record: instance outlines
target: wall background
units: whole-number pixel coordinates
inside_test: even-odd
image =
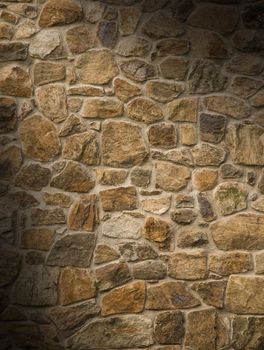
[[[165,350],[264,349],[264,117],[263,62],[264,42],[264,7],[262,1],[224,1],[113,0],[97,1],[51,0],[45,1],[13,0],[0,3],[0,127],[1,159],[0,167],[1,217],[0,223],[1,349],[146,349]]]

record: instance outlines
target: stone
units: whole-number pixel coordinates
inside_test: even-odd
[[[4,66],[0,68],[0,93],[4,95],[20,97],[31,97],[32,93],[32,86],[30,78],[28,72],[21,67],[17,65],[13,64],[9,64]]]
[[[262,234],[264,227],[264,217],[260,215],[253,213],[241,213],[231,217],[222,219],[211,224],[210,227],[213,239],[218,249],[223,250],[233,250],[237,249],[244,250],[259,250],[264,249],[264,239]]]
[[[53,85],[49,85],[38,87],[36,90],[36,97],[39,108],[42,113],[48,118],[56,123],[64,121],[67,117],[67,111],[66,96],[64,87],[55,84]]]
[[[261,348],[263,345],[263,339],[262,335],[264,330],[264,324],[263,317],[255,316],[235,316],[232,322],[232,342],[234,349],[238,350],[242,350],[242,348],[246,350],[250,350],[250,348]]]
[[[136,165],[141,165],[147,157],[148,153],[141,132],[140,128],[136,125],[126,122],[117,122],[111,121],[103,124],[102,135],[102,148],[103,164],[114,167],[119,167],[123,168],[130,167]]]
[[[167,268],[165,264],[159,261],[151,260],[140,262],[133,264],[132,272],[135,279],[150,280],[157,280],[165,278],[167,274]]]
[[[197,142],[197,131],[194,125],[192,124],[180,124],[179,127],[180,141],[182,145],[191,146],[195,145]]]
[[[230,7],[212,4],[209,4],[205,6],[200,6],[192,13],[188,19],[188,24],[193,25],[191,26],[199,27],[210,30],[223,33],[228,33],[232,32],[235,28],[239,18],[239,15],[237,9],[231,5]]]
[[[226,123],[226,117],[224,116],[205,113],[201,113],[199,117],[200,127],[200,137],[201,141],[209,142],[214,143],[219,143],[223,138],[225,133]]]
[[[208,61],[200,59],[196,59],[193,64],[188,76],[188,85],[189,93],[194,93],[198,94],[218,92],[222,91],[226,87],[227,81],[227,76],[223,75],[221,71],[220,66],[215,64],[208,60]]]
[[[255,255],[255,266],[256,274],[263,274],[264,272],[264,255],[263,253],[259,253]]]
[[[264,212],[264,198],[262,197],[251,203],[251,207],[255,210],[262,212]]]
[[[180,193],[175,195],[175,207],[178,208],[194,208],[194,198],[191,194],[189,194]]]
[[[65,67],[64,65],[59,63],[43,62],[37,62],[34,67],[34,72],[33,70],[34,78],[34,83],[37,85],[42,85],[53,82],[64,80],[66,76],[66,72]]]
[[[167,106],[167,110],[169,115],[169,119],[174,122],[180,121],[181,122],[185,121],[186,122],[191,122],[195,123],[197,119],[198,107],[198,98],[194,98],[190,97],[192,98],[184,98],[176,99],[168,104]]]
[[[173,210],[170,214],[171,219],[175,222],[181,225],[187,225],[193,223],[196,219],[197,215],[196,212],[191,209],[175,209],[177,210]]]
[[[25,255],[25,263],[28,265],[44,265],[45,263],[45,254],[44,256],[43,252],[35,251],[27,251]]]
[[[200,58],[226,59],[230,57],[230,49],[227,43],[222,36],[215,32],[209,31],[200,30],[198,31],[191,31],[190,34],[191,45],[192,49],[193,57]]]
[[[154,100],[155,100],[159,102],[169,102],[177,98],[183,90],[182,84],[178,84],[173,82],[167,81],[151,80],[146,82],[145,89],[146,95]]]
[[[85,118],[98,118],[103,119],[110,118],[119,117],[123,115],[123,105],[121,102],[114,98],[94,98],[90,100],[86,100],[81,111],[81,116]]]
[[[28,323],[28,324],[24,322],[15,322],[11,323],[8,323],[4,329],[2,330],[6,333],[4,333],[9,339],[11,338],[16,347],[27,347],[36,348],[40,346],[41,346],[40,339],[40,334],[39,329],[36,325]],[[7,348],[11,346],[10,341],[6,338],[4,339],[3,340],[3,349],[9,349]],[[1,339],[2,341],[2,336]]]
[[[143,24],[142,29],[142,33],[154,39],[158,39],[172,37],[179,36],[183,34],[183,30],[182,26],[176,19],[169,15],[169,13],[163,12],[157,12],[157,13],[153,15]]]
[[[264,105],[264,89],[261,90],[254,95],[250,100],[251,105],[258,108],[259,107],[263,107]]]
[[[139,313],[143,311],[145,302],[145,282],[141,281],[135,281],[137,282],[132,282],[124,286],[115,289],[107,293],[102,299],[102,316],[106,316],[110,315],[126,313]]]
[[[51,209],[41,209],[37,208],[31,210],[31,218],[32,224],[33,226],[42,225],[48,225],[63,224],[67,221],[66,220],[64,212],[61,208]]]
[[[168,274],[171,278],[187,280],[205,279],[207,275],[207,258],[205,254],[200,252],[184,253],[186,252],[180,252],[172,254],[170,257],[168,268]]]
[[[136,167],[131,171],[130,180],[131,178],[131,183],[135,186],[141,187],[145,187],[149,185],[151,180],[151,170],[138,167]]]
[[[196,291],[202,299],[205,304],[212,306],[219,308],[223,308],[224,304],[224,296],[226,285],[226,281],[219,280],[219,281],[194,282],[192,285],[192,289]]]
[[[263,314],[264,307],[263,300],[263,289],[264,279],[263,277],[247,276],[243,276],[231,275],[229,279],[227,286],[225,298],[225,307],[228,312],[243,314],[254,314],[259,315]]]
[[[106,245],[102,244],[98,244],[100,245],[97,245],[94,254],[94,260],[95,264],[101,264],[114,261],[115,260],[117,260],[120,256],[119,252],[114,249],[113,247]]]
[[[135,57],[140,57],[147,56],[150,51],[151,47],[151,42],[142,37],[138,36],[130,36],[127,38],[125,38],[120,41],[118,46],[116,50],[117,54],[121,56],[128,57],[134,56]]]
[[[16,16],[15,16],[12,14],[5,14],[4,17],[10,21],[14,23],[17,23],[20,16],[32,19],[36,18],[38,15],[39,11],[38,7],[30,4],[16,3],[18,4],[14,3],[7,6],[7,10],[16,14]]]
[[[202,231],[199,231],[191,229],[185,229],[180,231],[177,235],[177,246],[180,248],[193,248],[203,246],[207,244],[208,244],[208,237],[206,233]]]
[[[223,164],[220,168],[220,175],[221,175],[223,179],[234,179],[239,178],[243,175],[243,171],[240,169],[236,167],[231,164]]]
[[[20,124],[19,131],[20,138],[22,145],[23,150],[26,155],[30,158],[36,160],[43,161],[47,161],[51,160],[60,153],[60,142],[58,138],[56,129],[53,123],[45,118],[38,115],[36,115],[26,119]]]
[[[57,50],[61,49],[62,45],[61,37],[58,31],[50,30],[46,31],[42,31],[36,34],[32,40],[29,47],[29,52],[30,56],[37,58],[43,59],[47,57],[52,56]]]
[[[53,177],[51,181],[50,186],[66,191],[71,192],[76,192],[80,193],[84,192],[88,192],[95,186],[95,181],[93,175],[89,169],[82,165],[77,163],[78,162],[69,161],[59,174]]]
[[[82,301],[88,299],[94,298],[96,295],[96,287],[95,280],[91,274],[88,270],[77,268],[67,267],[61,271],[59,282],[58,284],[59,298],[59,304],[64,305],[72,304],[73,303]]]
[[[39,201],[33,196],[24,191],[20,191],[11,193],[10,194],[8,199],[13,207],[13,205],[17,208],[21,209],[23,208],[24,209],[39,205]]]
[[[161,215],[167,212],[169,209],[171,202],[171,196],[167,195],[163,195],[165,196],[154,197],[150,197],[145,199],[141,199],[141,203],[143,210],[154,214]]]
[[[73,114],[69,116],[64,123],[59,133],[59,136],[63,137],[84,132],[87,131],[87,128],[84,121],[83,121],[79,118]]]
[[[107,237],[121,239],[139,239],[141,236],[141,232],[142,230],[141,225],[139,221],[128,214],[122,213],[123,214],[116,215],[111,217],[110,219],[103,223],[102,230],[103,235]]]
[[[147,288],[147,299],[145,308],[148,310],[172,310],[193,308],[194,307],[200,305],[199,301],[191,292],[186,285],[185,282],[177,281],[166,281],[153,286],[149,285]]]
[[[146,62],[140,59],[134,58],[136,59],[130,59],[121,63],[120,68],[124,75],[128,78],[133,80],[134,81],[139,82],[143,82],[150,79],[155,78],[156,74],[156,69],[154,65],[146,63]]]
[[[247,272],[253,270],[253,263],[251,254],[244,252],[227,252],[229,253],[217,254],[210,254],[209,258],[208,263],[209,270],[219,275],[224,276],[232,274],[235,274]]]
[[[26,60],[28,52],[28,44],[27,44],[23,42],[1,42],[0,45],[0,62],[14,61]]]
[[[264,195],[264,173],[263,171],[258,182],[258,189],[262,195],[263,193]],[[252,184],[254,185],[256,183]],[[255,182],[257,181],[253,181]]]
[[[91,195],[85,197],[80,200],[76,200],[71,207],[68,216],[68,225],[69,229],[77,231],[80,230],[82,231],[93,232],[96,226],[99,222],[99,214],[97,204],[97,200],[96,195]]]
[[[244,8],[242,14],[242,19],[244,24],[247,28],[256,29],[264,29],[263,22],[263,14],[262,16],[264,9],[263,4],[259,3],[261,4],[249,5],[245,7]]]
[[[159,148],[166,148],[164,149],[172,148],[176,146],[177,139],[176,132],[175,128],[173,124],[163,123],[161,124],[157,124],[153,126],[150,127],[148,131],[148,135],[149,143],[153,146]]]
[[[155,167],[156,169],[156,188],[160,188],[166,191],[171,191],[173,192],[178,191],[186,187],[188,183],[188,181],[190,177],[190,171],[187,167],[178,165],[174,165],[169,163],[161,162],[157,162]]]
[[[164,117],[161,108],[156,104],[150,100],[140,97],[138,97],[129,102],[127,106],[127,114],[130,119],[148,124],[154,123],[163,119]]]
[[[160,9],[164,7],[168,1],[169,0],[144,0],[143,3],[143,11],[146,12],[155,12],[155,11]]]
[[[214,195],[215,199],[219,212],[223,215],[229,215],[242,210],[247,207],[246,198],[247,200],[247,192],[245,188],[242,184],[234,182],[225,182],[227,183],[222,183],[215,189],[215,193]]]
[[[78,1],[70,0],[48,0],[44,5],[40,14],[39,21],[39,27],[49,27],[68,24],[76,21],[80,18],[82,14],[82,10],[81,6]]]
[[[97,84],[104,84],[108,83],[111,79],[117,75],[118,71],[111,52],[109,49],[100,49],[98,50],[92,49],[78,57],[76,64],[78,78],[80,83]]]
[[[99,168],[97,169],[96,170],[96,176],[98,183],[100,183],[102,185],[107,185],[114,186],[122,184],[124,182],[128,175],[128,172],[125,170],[110,169],[104,168]]]
[[[225,161],[226,153],[224,149],[218,146],[211,145],[206,143],[201,143],[201,144],[194,146],[192,150],[192,155],[195,165],[202,166],[218,166]]]
[[[147,217],[144,224],[144,228],[143,235],[144,237],[152,242],[156,243],[159,248],[162,249],[167,249],[169,244],[170,244],[171,234],[171,227],[168,221],[163,220],[155,218],[156,217]]]
[[[250,109],[246,103],[243,100],[233,96],[225,95],[212,95],[210,96],[206,97],[205,96],[203,100],[205,105],[208,110],[218,113],[223,114],[229,117],[236,119],[242,119],[250,116]]]
[[[160,344],[180,344],[185,333],[184,324],[183,326],[184,320],[183,314],[179,311],[165,311],[167,312],[159,313],[155,319],[155,325],[154,332],[156,341]]]
[[[22,164],[22,157],[21,150],[16,146],[10,146],[2,152],[1,151],[0,158],[0,178],[5,179],[9,179],[14,177],[18,172]]]
[[[54,240],[55,234],[54,230],[46,228],[32,228],[26,230],[22,232],[21,243],[21,245],[20,243],[22,249],[32,249],[36,250],[49,251],[50,248]]]
[[[0,271],[0,286],[2,287],[7,285],[11,283],[16,278],[19,273],[21,262],[21,255],[18,253],[10,250],[4,249],[2,248],[0,252],[1,252],[0,259],[1,264]]]
[[[119,30],[121,34],[122,35],[126,35],[133,34],[136,28],[141,15],[141,13],[139,9],[135,7],[122,7],[118,10],[119,20]]]
[[[219,171],[211,169],[206,168],[199,170],[195,170],[192,175],[193,183],[195,190],[202,192],[212,190],[216,186],[218,178],[218,172]]]
[[[13,28],[10,24],[2,22],[0,25],[0,39],[5,39],[10,40],[12,38],[13,34]]]
[[[100,197],[101,203],[103,210],[108,211],[113,211],[132,210],[137,208],[138,206],[137,195],[135,187],[131,186],[129,187],[121,187],[113,189],[105,190],[100,192]]]
[[[67,93],[70,95],[77,95],[93,97],[102,97],[104,94],[103,88],[99,87],[96,87],[92,85],[79,85],[77,86],[73,86],[68,89]]]
[[[233,73],[243,74],[248,75],[256,75],[260,73],[262,71],[263,67],[263,63],[261,59],[261,58],[256,55],[252,54],[240,54],[233,56],[225,65],[225,69],[230,72]]]
[[[190,43],[187,39],[181,38],[167,38],[169,39],[164,39],[157,42],[156,47],[155,55],[159,57],[175,56],[179,55],[183,55],[188,53],[190,49]]]
[[[99,21],[99,20],[102,16],[105,9],[105,5],[98,1],[93,1],[95,2],[87,2],[84,4],[83,5],[84,16],[87,21],[91,23],[95,23]]]
[[[62,267],[67,266],[71,266],[83,268],[86,268],[90,266],[92,256],[95,244],[95,235],[86,233],[77,233],[73,234],[67,234],[61,238],[58,239],[53,246],[48,256],[47,260],[47,264],[51,266],[58,266]]]
[[[231,84],[229,88],[229,91],[235,95],[240,96],[238,97],[246,99],[248,98],[255,94],[259,89],[263,87],[263,81],[258,79],[254,79],[249,77],[239,76],[235,76],[232,80]]]
[[[26,165],[22,167],[20,171],[17,175],[15,179],[15,185],[24,189],[29,190],[39,191],[44,187],[48,185],[51,178],[51,172],[48,168],[40,166],[39,164],[35,164],[31,163],[33,164]]]
[[[216,339],[217,335],[216,326],[216,314],[215,309],[211,308],[206,308],[208,309],[192,311],[187,315],[187,326],[184,345],[191,348],[195,347],[196,350],[210,350],[216,348]],[[208,336],[203,336],[206,334]]]
[[[174,149],[170,151],[167,152],[164,160],[168,160],[173,162],[179,164],[186,166],[190,166],[194,164],[193,163],[192,155],[189,148],[185,147],[179,147],[181,148]]]
[[[130,280],[132,279],[129,268],[127,264],[123,262],[119,262],[121,263],[111,263],[102,267],[97,268],[95,271],[97,285],[100,291],[106,291],[124,284]]]
[[[57,291],[56,291],[58,275],[58,270],[53,268],[48,268],[41,265],[33,265],[24,268],[21,272],[14,286],[12,297],[12,302],[15,304],[27,306],[48,306],[55,305],[57,301]]]
[[[132,242],[127,242],[129,243],[121,243],[119,246],[119,250],[121,254],[124,261],[131,262],[142,261],[150,259],[155,259],[159,256],[158,255],[154,249],[149,244],[145,244]]]
[[[72,202],[72,199],[67,195],[63,193],[59,193],[43,192],[42,195],[44,201],[46,205],[54,206],[58,206],[64,208],[69,208]]]
[[[188,71],[189,66],[189,62],[188,60],[184,58],[172,57],[167,57],[159,64],[160,70],[163,77],[167,79],[174,79],[177,81],[181,81],[185,80],[186,75]]]
[[[8,97],[1,97],[0,100],[0,133],[5,133],[11,131],[15,128],[17,121],[17,105],[15,99]]]
[[[38,32],[39,32],[39,30],[36,24],[33,20],[29,19],[25,19],[22,23],[18,25],[15,36],[17,40],[18,39],[23,39],[32,37],[32,36]]]
[[[212,221],[216,219],[216,215],[215,215],[213,207],[211,203],[208,198],[208,197],[209,196],[204,193],[199,193],[197,196],[201,216],[204,220],[204,221],[208,222]]]
[[[116,22],[114,21],[101,21],[99,24],[98,28],[97,35],[103,46],[109,48],[114,48],[116,44],[118,33],[118,27]]]
[[[141,89],[137,86],[133,84],[132,84],[126,80],[120,78],[116,78],[113,82],[114,92],[115,90],[115,95],[123,102],[127,102],[132,98],[141,94]]]
[[[153,344],[152,331],[152,320],[142,315],[126,315],[124,316],[119,316],[93,321],[87,325],[79,332],[72,337],[71,342],[75,348],[83,348],[84,346],[88,349],[94,349],[101,348],[99,349],[116,348],[146,347]]]
[[[66,336],[70,336],[78,330],[89,320],[95,317],[99,314],[100,310],[99,306],[97,304],[95,299],[91,299],[80,304],[65,307],[61,306],[56,306],[50,309],[48,313],[49,317],[63,334]]]

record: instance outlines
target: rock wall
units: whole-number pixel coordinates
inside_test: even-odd
[[[264,49],[264,6],[262,1],[242,0],[196,0],[82,0],[8,0],[0,4],[0,178],[1,207],[0,228],[0,349],[83,350],[95,349],[212,350],[264,350],[264,91],[263,87]]]

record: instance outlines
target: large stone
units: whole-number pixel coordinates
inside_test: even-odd
[[[57,240],[53,246],[47,259],[47,263],[48,265],[65,267],[63,266],[70,266],[86,268],[90,265],[91,260],[95,244],[95,235],[86,233],[77,233],[75,234],[68,234],[61,238]]]
[[[127,264],[123,262],[119,262],[121,263],[112,263],[102,267],[96,269],[95,272],[96,277],[97,285],[100,291],[105,291],[119,286],[124,284],[128,281],[132,279],[129,268]]]
[[[168,268],[168,273],[170,277],[177,279],[189,280],[204,279],[207,274],[207,256],[203,253],[197,252],[189,253],[182,252],[176,253],[170,256]]]
[[[49,27],[59,25],[63,25],[71,23],[76,21],[80,18],[82,14],[82,10],[81,6],[78,1],[70,0],[48,0],[44,5],[41,12],[39,20],[39,27]]]
[[[209,258],[208,263],[209,270],[213,272],[222,276],[232,274],[236,274],[246,272],[253,270],[253,263],[251,254],[244,252],[227,252],[229,253],[217,254],[210,254]]]
[[[228,218],[222,219],[211,224],[210,227],[214,241],[218,249],[225,250],[233,250],[237,249],[246,250],[259,250],[264,249],[264,238],[263,234],[264,226],[264,216],[259,215],[251,213],[243,213]]]
[[[121,101],[126,102],[133,97],[140,95],[141,91],[141,89],[137,86],[133,84],[132,84],[126,80],[120,78],[116,78],[113,82],[113,86],[114,88],[115,94]]]
[[[144,224],[144,237],[149,240],[155,243],[159,246],[160,249],[164,249],[168,248],[168,244],[170,243],[171,235],[171,227],[168,221],[157,219],[154,217],[147,217]]]
[[[182,91],[183,88],[181,84],[176,83],[168,81],[151,80],[146,83],[145,88],[146,95],[153,99],[159,102],[169,102],[177,98]]]
[[[257,316],[235,316],[232,321],[232,344],[235,350],[242,350],[261,349],[263,346],[264,322],[264,318]]]
[[[154,39],[166,38],[170,37],[179,36],[183,33],[183,28],[182,26],[176,19],[169,15],[169,13],[163,12],[157,12],[157,13],[153,15],[146,21],[142,27],[142,32],[148,36]]]
[[[121,239],[138,239],[141,237],[141,233],[142,229],[140,222],[135,218],[128,214],[122,214],[111,217],[110,219],[103,223],[102,230],[103,235],[107,237]]]
[[[50,30],[48,31],[42,31],[38,33],[37,34],[32,40],[29,47],[29,52],[30,56],[37,58],[43,59],[47,57],[49,57],[56,53],[58,51],[59,55],[61,54],[62,48],[62,44],[61,37],[58,31]]]
[[[232,94],[239,96],[241,98],[247,99],[248,98],[255,94],[259,90],[263,87],[263,81],[259,79],[254,79],[249,77],[239,76],[235,76],[232,80],[229,90]]]
[[[79,57],[76,64],[77,72],[79,79],[80,83],[100,84],[104,84],[109,82],[113,77],[117,75],[118,71],[117,67],[113,59],[112,52],[108,49],[104,49],[96,50],[92,49],[87,52]]]
[[[35,160],[46,161],[52,160],[55,156],[59,154],[60,150],[60,143],[58,138],[56,129],[53,123],[46,119],[38,115],[25,119],[20,125],[19,130],[20,138],[22,145],[24,153],[30,158]]]
[[[83,328],[82,330],[72,337],[71,341],[74,349],[104,349],[115,348],[113,349],[122,348],[138,348],[147,347],[153,344],[152,331],[152,320],[142,315],[125,315],[127,316],[122,316],[93,321]]]
[[[109,48],[114,48],[116,44],[118,35],[118,27],[116,22],[114,21],[107,21],[105,20],[100,22],[98,28],[97,35],[103,46]]]
[[[106,316],[115,314],[128,313],[139,313],[143,311],[145,302],[145,282],[141,281],[136,281],[138,282],[133,282],[121,287],[115,289],[107,293],[102,299],[102,316]]]
[[[138,206],[137,195],[136,188],[132,186],[128,187],[120,187],[113,189],[105,190],[100,192],[100,197],[101,203],[103,210],[108,211],[113,211],[132,210],[137,208]]]
[[[171,55],[172,56],[183,55],[188,53],[190,49],[190,43],[187,39],[183,38],[167,38],[169,39],[164,39],[157,42],[155,54],[159,57],[166,57]]]
[[[1,249],[0,260],[0,286],[2,287],[11,283],[17,276],[19,272],[20,268],[21,260],[21,256],[17,252],[5,249]]]
[[[186,58],[172,57],[168,57],[162,61],[159,65],[162,76],[167,79],[174,79],[177,81],[184,81],[189,68],[189,60],[185,59]]]
[[[263,290],[264,282],[264,277],[246,276],[242,276],[232,275],[229,279],[227,286],[226,292],[225,303],[226,310],[229,312],[241,314],[258,314],[260,315],[264,313],[264,288]]]
[[[57,81],[62,80],[65,78],[66,74],[65,66],[64,65],[60,63],[42,62],[37,62],[34,67],[34,72],[33,70],[34,78],[34,83],[37,85],[42,85],[53,82]]]
[[[96,264],[100,264],[104,263],[111,262],[118,259],[120,256],[119,252],[114,248],[114,247],[103,244],[98,244],[96,247],[94,254],[94,263]]]
[[[149,41],[142,37],[136,36],[130,36],[130,37],[122,39],[120,42],[116,51],[120,56],[129,57],[133,56],[134,57],[139,57],[146,56],[149,52],[151,48],[151,44]]]
[[[27,59],[28,49],[28,44],[23,42],[1,42],[0,45],[0,62],[23,60]]]
[[[167,274],[167,267],[163,262],[155,260],[147,260],[149,261],[144,261],[133,264],[133,270],[132,268],[133,275],[135,279],[147,280],[154,281],[165,278]]]
[[[208,237],[206,233],[202,231],[193,229],[185,229],[180,231],[177,235],[177,246],[180,248],[190,248],[201,247],[207,244],[208,242]]]
[[[124,75],[128,78],[133,80],[137,82],[143,82],[150,79],[154,78],[156,75],[156,69],[154,65],[147,63],[144,61],[140,59],[134,58],[136,59],[131,59],[123,62],[120,64],[120,68]]]
[[[192,289],[196,291],[202,299],[205,304],[219,308],[223,308],[224,302],[224,297],[226,285],[227,282],[223,280],[211,280],[213,281],[194,282],[192,285]]]
[[[129,102],[127,106],[127,114],[130,119],[148,124],[154,123],[163,119],[164,117],[161,108],[156,104],[150,100],[140,97],[138,97]]]
[[[21,248],[26,249],[32,249],[37,250],[48,251],[53,243],[55,234],[54,230],[46,228],[33,228],[23,231],[21,239],[21,245],[20,243]]]
[[[125,170],[101,168],[97,168],[99,169],[96,169],[96,176],[98,183],[100,183],[102,185],[108,185],[113,186],[120,185],[124,182],[128,175],[128,172]]]
[[[120,32],[122,35],[126,35],[133,34],[136,28],[141,15],[141,11],[138,8],[134,7],[121,7],[118,12],[119,16],[119,28]]]
[[[196,122],[197,118],[198,110],[198,99],[196,98],[183,98],[181,99],[176,99],[170,103],[168,104],[167,109],[169,115],[169,119],[174,122],[180,121],[181,122],[185,121],[186,122]]]
[[[34,21],[30,19],[25,19],[24,21],[17,26],[16,34],[15,35],[16,39],[23,39],[32,37],[35,34],[39,31],[39,29]]]
[[[157,124],[153,126],[150,127],[148,131],[148,138],[151,145],[158,148],[164,148],[166,149],[175,147],[177,141],[176,132],[175,128],[173,124],[163,123],[161,124]]]
[[[123,115],[123,105],[121,102],[114,98],[94,98],[90,100],[86,100],[82,108],[81,112],[81,116],[85,118],[98,118],[103,119],[110,118],[119,117]]]
[[[45,209],[35,208],[31,210],[31,218],[32,224],[33,226],[42,225],[50,225],[63,224],[67,221],[66,220],[64,212],[61,208],[51,209]]]
[[[127,243],[121,243],[119,246],[119,250],[121,254],[123,259],[128,262],[144,261],[145,260],[152,259],[156,259],[158,256],[157,252],[155,251],[151,245],[144,243],[139,243],[129,242]]]
[[[0,178],[9,180],[15,176],[18,172],[22,164],[22,154],[20,149],[16,146],[10,146],[10,147],[3,151],[0,155]]]
[[[171,200],[171,196],[169,195],[163,195],[165,196],[154,197],[150,197],[145,199],[141,199],[141,202],[143,210],[150,212],[154,214],[158,214],[161,215],[167,212],[170,206]]]
[[[201,191],[201,192],[210,190],[214,188],[216,186],[218,178],[218,173],[216,170],[203,168],[205,169],[197,170],[193,171],[193,183],[194,187],[197,191]]]
[[[29,190],[39,191],[44,187],[48,185],[51,178],[51,172],[48,168],[40,166],[39,164],[28,164],[30,165],[25,165],[20,171],[16,177],[15,180],[15,185],[24,189]]]
[[[103,124],[102,139],[102,148],[103,162],[105,165],[117,167],[130,167],[134,165],[141,165],[147,157],[148,153],[144,142],[142,137],[140,128],[136,125],[125,122],[109,122]]]
[[[209,142],[214,143],[219,143],[223,138],[225,133],[226,123],[226,117],[224,116],[205,113],[201,113],[199,118],[200,124],[200,137],[201,141]]]
[[[95,32],[90,29],[89,26],[83,25],[79,25],[79,26],[69,29],[66,34],[66,38],[68,46],[72,54],[80,54],[94,47],[96,43],[96,37]]]
[[[0,68],[0,93],[4,95],[14,96],[21,97],[31,97],[32,93],[32,86],[30,78],[28,72],[21,67],[17,65],[9,64],[11,65],[6,65]]]
[[[191,174],[189,169],[187,167],[178,165],[174,165],[169,163],[161,162],[157,162],[156,165],[156,187],[162,189],[166,191],[171,191],[173,192],[178,191],[186,187]]]
[[[5,133],[13,130],[15,127],[17,120],[17,105],[15,99],[7,97],[1,97],[0,100],[0,133]]]
[[[159,313],[155,319],[155,327],[154,332],[156,341],[160,344],[180,344],[183,336],[184,336],[185,330],[183,325],[184,321],[183,314],[179,311],[166,311],[168,312]]]
[[[225,161],[226,154],[225,150],[221,147],[212,145],[205,143],[201,143],[193,148],[192,150],[192,154],[195,165],[202,166],[218,166]]]

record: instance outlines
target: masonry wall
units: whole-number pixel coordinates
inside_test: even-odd
[[[102,1],[82,0],[11,0],[0,3],[0,178],[1,205],[0,228],[0,349],[85,350],[91,349],[212,350],[264,350],[264,91],[263,87],[264,49],[264,6],[262,1],[217,0],[208,2],[189,0],[106,0]]]

